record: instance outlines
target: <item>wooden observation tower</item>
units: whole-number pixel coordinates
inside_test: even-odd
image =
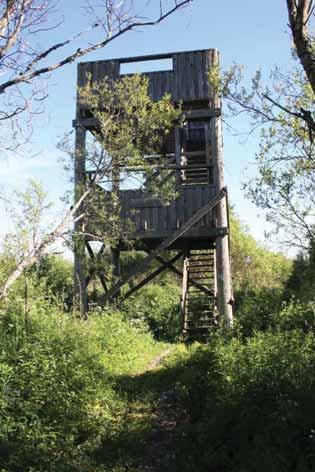
[[[116,270],[116,281],[112,287],[106,286],[106,273],[93,269],[97,255],[93,252],[91,243],[93,236],[87,234],[75,238],[75,290],[83,311],[88,309],[87,287],[93,276],[97,275],[104,289],[104,300],[110,300],[119,294],[122,287],[136,276],[137,282],[123,296],[127,297],[142,287],[165,269],[169,269],[182,277],[181,314],[184,334],[191,338],[206,334],[217,321],[218,316],[223,317],[228,325],[232,325],[232,295],[230,265],[227,191],[224,186],[221,123],[221,101],[210,88],[208,77],[210,67],[219,64],[219,55],[216,49],[201,50],[82,63],[78,65],[78,86],[83,86],[87,80],[99,81],[107,77],[119,81],[122,64],[169,59],[169,70],[146,72],[145,76],[149,78],[149,93],[153,101],[161,99],[167,92],[175,103],[181,102],[185,117],[183,126],[175,126],[167,145],[167,162],[162,169],[169,169],[175,176],[176,198],[166,204],[142,188],[120,190],[121,218],[131,218],[135,229],[130,237],[135,240],[135,248],[147,251],[147,257],[127,275],[120,276],[119,255],[125,249],[122,243],[111,249]],[[76,118],[74,124],[76,135],[75,179],[76,201],[80,198],[82,188],[87,177],[85,157],[86,133],[97,129],[97,122],[78,101]],[[84,234],[83,228],[89,222],[80,220],[76,227]],[[159,261],[160,267],[149,273],[152,261]],[[169,259],[164,255],[172,251]],[[100,252],[106,249],[104,244]],[[178,265],[181,259],[181,270]]]

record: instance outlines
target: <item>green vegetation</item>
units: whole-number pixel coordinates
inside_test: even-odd
[[[126,312],[128,319],[135,321],[139,320],[146,323],[156,339],[160,340],[171,341],[177,340],[181,330],[179,314],[180,308],[179,304],[180,296],[180,289],[178,285],[173,282],[161,285],[151,284],[143,288],[138,294],[127,300],[124,304],[124,309]]]
[[[144,326],[135,328],[128,324],[119,313],[94,314],[87,322],[63,313],[43,300],[31,309],[26,319],[16,306],[1,313],[0,336],[1,340],[0,369],[0,450],[2,471],[85,471],[97,470],[91,455],[96,447],[117,435],[124,426],[126,407],[123,396],[115,389],[118,376],[136,373],[144,369],[148,362],[163,349],[163,345],[156,344]]]
[[[304,280],[301,274],[312,274],[313,252],[292,262],[259,246],[237,219],[233,216],[231,242],[233,267],[235,276],[236,320],[233,332],[227,333],[219,328],[212,334],[207,345],[196,343],[188,347],[180,343],[179,301],[180,287],[176,278],[171,273],[162,275],[153,283],[137,292],[120,307],[96,307],[87,320],[80,319],[72,309],[72,264],[50,255],[29,270],[16,283],[9,298],[1,307],[0,330],[0,440],[1,472],[121,472],[126,470],[141,472],[146,469],[172,471],[244,471],[248,472],[296,470],[300,472],[314,469],[314,411],[313,400],[315,393],[315,303],[312,297],[312,278]],[[123,258],[123,271],[135,262],[131,252]],[[10,270],[10,258],[3,257],[2,271]]]

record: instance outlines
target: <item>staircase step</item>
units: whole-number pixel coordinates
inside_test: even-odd
[[[203,266],[198,266],[188,267],[188,272],[191,273],[207,272],[214,273],[214,270],[210,268],[209,269],[209,265],[205,265]]]
[[[188,266],[197,266],[203,263],[205,263],[204,264],[209,262],[210,263],[214,262],[214,259],[212,258],[197,258],[195,259],[190,259],[188,262]]]
[[[205,306],[204,307],[214,306],[212,305],[214,305],[213,301],[215,300],[199,300],[201,301],[197,301],[199,302],[195,304],[199,307]],[[190,301],[194,306],[193,300],[190,300]],[[187,302],[186,300],[185,303]]]
[[[186,297],[184,301],[184,328],[183,332],[187,339],[203,339],[208,337],[210,330],[214,328],[216,324],[215,299],[214,287],[215,275],[214,265],[215,263],[215,254],[213,249],[201,251],[196,250],[190,252],[187,265],[187,278]],[[211,294],[204,294],[203,289],[211,290]],[[201,287],[199,289],[193,282],[199,283]]]
[[[192,331],[203,331],[205,330],[214,328],[214,325],[206,325],[202,326],[190,326],[188,327],[190,328],[186,329],[186,333],[190,333]]]
[[[199,256],[201,257],[196,257],[192,258],[190,257],[188,261],[189,264],[196,264],[206,262],[212,262],[214,261],[214,257],[210,256],[204,257],[206,256]]]
[[[199,319],[200,316],[210,315],[209,318],[213,316],[214,310],[201,310],[203,311],[198,311],[197,313],[194,311],[189,311],[187,312],[187,316],[191,315],[195,317],[195,319]]]

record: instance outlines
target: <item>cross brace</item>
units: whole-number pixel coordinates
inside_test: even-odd
[[[133,277],[142,272],[146,270],[150,264],[156,257],[160,252],[166,249],[171,246],[174,242],[182,236],[202,218],[210,211],[215,207],[216,207],[221,200],[226,197],[227,191],[224,187],[220,192],[205,205],[201,208],[188,220],[178,229],[170,236],[161,242],[156,249],[151,252],[137,267],[123,278],[108,291],[105,296],[105,301],[110,300],[118,293],[122,286],[126,283],[130,281]]]
[[[213,295],[213,292],[209,289],[196,281],[192,279],[191,278],[190,283],[201,291],[202,291],[206,294],[211,295]],[[174,273],[179,276],[182,277],[183,275],[183,273],[174,266],[168,264],[169,266],[168,268]],[[165,261],[163,257],[159,256],[156,256],[156,258],[154,258],[162,264],[165,264],[169,261]]]
[[[182,257],[183,253],[184,252],[180,252],[168,261],[163,260],[163,262],[161,262],[163,265],[151,273],[140,282],[134,287],[133,287],[124,295],[122,299],[124,300],[126,299],[145,285],[165,270],[169,268],[170,269],[174,268],[173,264],[179,259]]]
[[[105,292],[105,293],[108,291],[106,281],[103,273],[98,271],[97,272],[96,265],[95,267],[98,258],[102,255],[105,249],[105,245],[103,244],[97,256],[94,253],[88,241],[86,241],[86,247],[90,256],[91,260],[93,261],[94,265],[90,268],[88,276],[86,278],[86,287],[88,286],[94,275],[96,273],[100,281]]]

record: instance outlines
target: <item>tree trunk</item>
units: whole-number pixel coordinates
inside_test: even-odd
[[[312,0],[287,0],[287,7],[290,27],[292,32],[292,35],[298,57],[308,79],[314,93],[315,95],[315,58],[312,38],[309,35],[307,25],[311,11],[313,2]]]

